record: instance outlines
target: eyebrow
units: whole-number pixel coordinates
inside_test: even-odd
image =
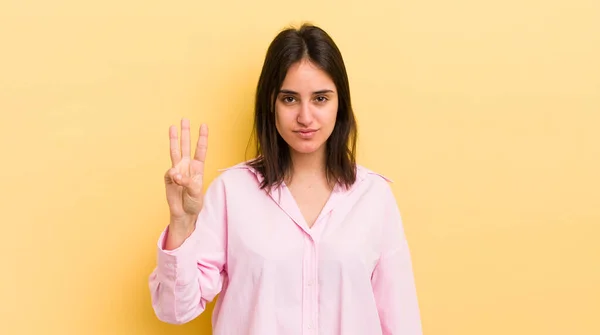
[[[283,93],[284,94],[299,95],[299,93],[291,90],[289,90],[283,89],[279,91],[279,94]],[[325,90],[321,90],[313,92],[312,94],[319,94],[334,93],[334,91],[329,89],[323,89]]]

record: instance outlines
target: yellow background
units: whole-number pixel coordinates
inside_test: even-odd
[[[345,56],[360,130],[359,162],[392,178],[413,254],[424,328],[426,335],[600,334],[600,4],[597,0],[419,1],[221,1],[80,1],[70,0],[36,1],[5,0],[0,3],[0,103],[2,262],[0,281],[0,334],[210,334],[210,312],[185,326],[172,326],[158,322],[151,310],[147,280],[155,262],[155,242],[168,220],[162,177],[169,165],[167,126],[189,116],[195,129],[203,121],[210,125],[208,182],[223,168],[244,160],[251,124],[253,94],[267,45],[281,28],[307,20],[322,26],[333,36]]]

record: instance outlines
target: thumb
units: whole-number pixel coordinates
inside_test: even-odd
[[[188,187],[191,181],[189,176],[187,176],[183,175],[176,170],[178,169],[172,168],[167,172],[167,176],[165,176],[165,181],[168,183],[173,183],[179,185],[179,186]]]
[[[191,178],[188,176],[183,175],[179,173],[176,173],[174,177],[174,181],[179,185],[188,188],[192,182]]]

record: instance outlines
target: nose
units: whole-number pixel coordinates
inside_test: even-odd
[[[299,112],[298,113],[297,122],[303,126],[304,127],[308,127],[313,121],[313,117],[310,104],[309,102],[303,102],[300,106]]]

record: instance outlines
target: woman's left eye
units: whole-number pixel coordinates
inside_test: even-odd
[[[328,100],[327,97],[323,96],[319,96],[315,99],[319,102],[324,102]]]

